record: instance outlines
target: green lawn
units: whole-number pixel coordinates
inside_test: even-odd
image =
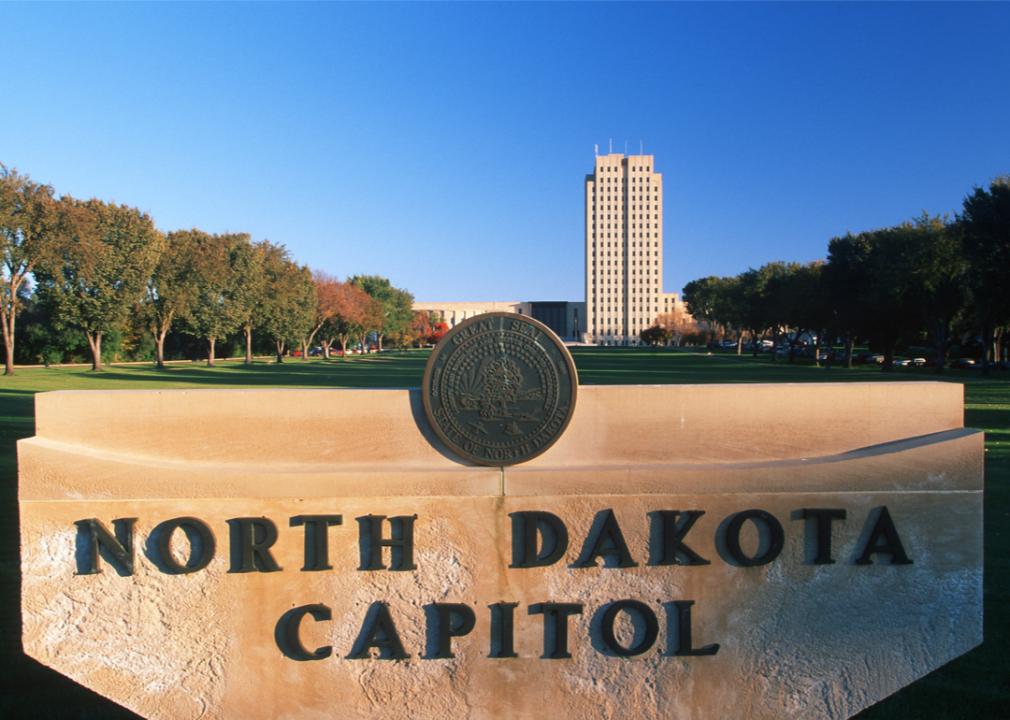
[[[291,361],[281,364],[259,363],[249,368],[231,361],[211,370],[200,364],[175,365],[161,372],[145,366],[113,367],[99,374],[80,368],[19,370],[14,378],[0,378],[0,603],[0,665],[6,688],[0,695],[0,718],[126,718],[135,716],[23,656],[20,643],[17,504],[15,440],[33,434],[33,396],[36,392],[63,389],[161,388],[174,387],[407,387],[420,385],[427,352],[413,351],[353,358],[346,361]],[[966,384],[966,425],[986,429],[985,564],[985,644],[862,714],[861,718],[931,718],[980,720],[1010,717],[1010,577],[1010,377],[1004,372],[983,380],[973,370],[946,373],[941,379]],[[582,384],[634,384],[863,381],[937,378],[929,370],[904,368],[885,375],[875,367],[825,369],[727,354],[588,348],[573,351]]]

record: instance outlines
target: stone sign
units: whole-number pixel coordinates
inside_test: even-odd
[[[962,388],[954,383],[833,384],[580,387],[569,427],[547,451],[524,463],[487,467],[461,459],[428,424],[420,390],[212,390],[55,392],[36,396],[36,436],[19,443],[24,642],[28,655],[142,715],[153,718],[719,718],[848,717],[982,642],[982,433],[962,428]]]

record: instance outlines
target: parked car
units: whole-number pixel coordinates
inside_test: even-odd
[[[951,367],[957,369],[969,369],[975,367],[977,363],[974,359],[966,358],[959,358],[951,362]]]
[[[892,360],[892,365],[896,367],[906,367],[911,366],[912,362],[910,359],[900,358],[896,358]]]
[[[883,364],[885,358],[882,354],[866,352],[858,354],[855,358],[855,362],[862,364],[869,364],[873,363],[878,364]]]
[[[923,357],[916,357],[911,360],[913,366],[918,367],[925,367],[927,363],[927,359]]]

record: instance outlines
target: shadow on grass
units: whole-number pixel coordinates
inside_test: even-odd
[[[78,376],[86,383],[100,385],[111,383],[142,383],[150,385],[165,384],[175,386],[181,383],[195,385],[263,387],[271,386],[322,387],[419,387],[423,373],[424,359],[409,358],[401,360],[374,360],[358,359],[346,361],[270,364],[246,366],[204,367],[172,367],[161,370],[154,369],[134,370],[113,369]]]

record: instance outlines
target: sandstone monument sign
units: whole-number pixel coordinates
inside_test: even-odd
[[[982,642],[982,433],[963,428],[962,387],[951,383],[919,383],[577,387],[568,356],[538,324],[503,314],[457,327],[432,356],[424,390],[211,390],[54,392],[36,397],[36,436],[19,442],[24,644],[29,655],[148,718],[721,718],[848,717]]]

